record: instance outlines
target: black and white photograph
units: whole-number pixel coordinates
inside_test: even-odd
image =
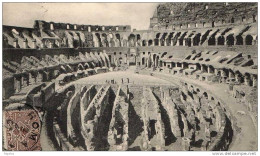
[[[39,2],[2,2],[2,142],[2,151],[8,156],[8,152],[15,152],[18,156],[20,151],[69,151],[89,153],[88,151],[173,151],[172,156],[188,150],[190,155],[197,152],[216,151],[248,151],[247,155],[256,155],[258,151],[258,1],[242,2],[203,2],[197,1],[191,2],[176,1],[172,2]]]

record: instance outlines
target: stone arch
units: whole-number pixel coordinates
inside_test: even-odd
[[[141,35],[140,34],[136,34],[136,38],[137,40],[141,40]]]
[[[90,67],[91,66],[87,63],[84,64],[85,69],[89,69]]]
[[[117,47],[121,47],[121,43],[120,34],[116,33],[118,34],[115,34],[115,46]]]
[[[199,46],[200,41],[201,33],[198,33],[198,35],[197,33],[193,39],[193,46]]]
[[[78,70],[84,70],[84,66],[82,64],[78,64],[77,69]]]
[[[146,44],[146,40],[143,40],[142,43],[143,46],[148,46]]]
[[[159,45],[164,46],[165,46],[165,42],[164,42],[168,33],[163,33],[160,40],[161,44]]]
[[[243,37],[241,35],[237,35],[236,38],[236,45],[243,45]]]
[[[164,46],[171,46],[171,40],[173,36],[174,32],[171,32],[166,39],[166,45]]]
[[[190,37],[189,37],[185,39],[186,45],[190,47],[191,46],[191,42],[192,42]]]
[[[157,32],[156,37],[154,40],[154,45],[157,46],[159,45],[159,41],[160,33],[158,33]]]
[[[95,33],[96,38],[97,36],[97,41],[100,48],[102,46],[101,37],[99,33]]]
[[[244,80],[246,85],[251,86],[252,86],[252,82],[251,75],[250,74],[246,72],[244,76]]]
[[[215,36],[212,35],[208,40],[208,44],[209,46],[212,45],[216,45],[216,41]]]
[[[235,41],[233,34],[231,34],[227,36],[226,40],[226,44],[229,46],[235,45],[234,44],[234,39]]]
[[[229,78],[234,79],[235,78],[235,74],[233,70],[229,69]]]
[[[101,39],[102,43],[102,47],[109,47],[108,41],[107,38],[107,34],[103,33],[102,36],[102,41]]]
[[[152,46],[153,44],[153,40],[149,40],[148,42],[148,46]]]
[[[247,35],[245,41],[247,46],[248,45],[252,45],[253,43],[253,37],[251,35]]]
[[[130,34],[128,38],[129,46],[130,47],[134,47],[135,45],[136,40],[136,36],[134,34]]]
[[[174,47],[177,43],[178,39],[181,34],[181,32],[178,32],[172,39],[172,40]]]
[[[142,46],[140,45],[142,44],[141,41],[142,43],[141,36],[140,34],[136,34],[136,42],[138,46]]]
[[[183,42],[185,35],[186,37],[187,32],[185,32],[180,36],[179,41],[179,45],[182,46],[183,46]]]
[[[159,57],[160,56],[156,55],[155,62],[155,67],[158,67],[159,65]]]
[[[218,37],[218,45],[224,45],[225,44],[225,40],[224,35],[223,37],[222,35]]]
[[[111,63],[108,55],[106,55],[108,54],[104,52],[100,54],[103,55],[105,60],[107,64],[107,67],[110,67],[111,65]]]
[[[145,63],[145,57],[142,57],[142,61],[141,64],[144,65]]]
[[[152,54],[152,61],[155,62],[156,56],[156,54]]]
[[[244,82],[244,78],[242,74],[237,70],[236,72],[235,70],[235,78],[237,82],[242,83]]]
[[[214,67],[211,65],[209,65],[208,68],[208,72],[210,73],[214,73]]]

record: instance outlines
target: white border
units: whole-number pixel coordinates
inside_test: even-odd
[[[161,152],[157,151],[149,152],[140,151],[136,152],[135,151],[123,152],[113,152],[111,151],[107,152],[103,151],[101,152],[97,151],[93,152],[79,151],[68,152],[63,151],[62,153],[60,152],[43,151],[37,152],[32,151],[26,152],[10,152],[2,151],[1,153],[6,156],[20,155],[23,156],[36,156],[34,155],[41,156],[45,156],[46,154],[51,155],[58,155],[56,154],[69,155],[75,154],[78,156],[88,156],[92,155],[99,156],[107,155],[120,156],[125,155],[123,156],[144,155],[149,154],[150,156],[167,155],[191,155],[195,156],[222,155],[250,155],[254,155],[259,153],[257,152],[237,151],[211,152],[194,152],[196,151],[190,152],[179,151],[175,152],[173,151]],[[194,1],[184,0],[179,1],[175,0],[169,0],[159,1],[157,0],[153,1],[145,0],[140,1],[146,3],[154,3],[159,2],[157,3],[168,2],[259,2],[256,0],[243,0],[245,1],[239,0],[234,1],[226,0],[227,1],[219,0],[212,1],[206,0],[198,0]],[[127,2],[136,3],[141,3],[137,0],[129,0],[125,1],[119,0],[111,0],[107,1],[101,0],[90,0],[86,1],[80,0],[76,0],[78,1],[66,1],[67,2],[108,2],[119,3],[117,2],[123,3]],[[38,1],[26,0],[22,1],[8,0],[1,0],[1,24],[2,26],[2,12],[3,6],[2,4],[5,2],[45,2],[43,1]],[[54,0],[50,1],[44,1],[47,2],[65,2],[65,1],[59,0]],[[2,125],[1,123],[1,128],[0,135],[3,141],[2,134]],[[2,38],[0,42],[1,52],[2,50]],[[258,137],[258,149],[260,149],[259,146],[259,134]],[[0,71],[2,74],[2,62],[1,65]],[[1,84],[1,95],[2,93],[2,82]],[[0,59],[2,60],[2,55],[0,55]],[[2,103],[0,106],[1,110],[2,110]],[[0,77],[1,83],[2,81],[2,77]],[[2,140],[0,144],[2,148]],[[0,120],[2,124],[2,117],[1,118]],[[1,116],[2,116],[2,111],[0,112]],[[259,111],[260,110],[258,106],[258,113]],[[259,6],[258,8],[258,14],[259,12]],[[260,70],[260,69],[258,69],[258,74]],[[258,22],[259,20],[259,15],[258,17]],[[259,35],[259,30],[258,32],[258,37]],[[258,65],[259,63],[259,58],[258,60]],[[259,90],[258,92],[258,97],[259,95]],[[2,102],[2,97],[1,99],[1,104]],[[1,32],[2,34],[2,30],[1,28]],[[258,50],[259,52],[259,48],[258,46]],[[259,119],[258,117],[258,121],[259,123]]]

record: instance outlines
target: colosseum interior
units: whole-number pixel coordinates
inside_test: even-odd
[[[258,146],[257,116],[257,84],[258,70],[257,47],[258,43],[257,24],[257,3],[241,3],[166,3],[158,4],[150,21],[150,26],[145,30],[132,29],[130,25],[103,26],[99,25],[82,25],[35,20],[32,28],[3,25],[3,86],[2,90],[3,112],[33,110],[37,113],[40,122],[40,131],[31,138],[40,142],[39,150],[48,151],[141,151],[244,151],[256,151]],[[10,136],[4,134],[4,150],[20,150],[29,143],[12,141],[14,133]],[[10,126],[2,131],[5,133],[13,130],[10,120],[6,119],[4,123]],[[37,147],[23,149],[32,150]],[[19,124],[15,128],[21,128]]]

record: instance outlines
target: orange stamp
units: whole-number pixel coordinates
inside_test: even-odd
[[[6,150],[15,151],[37,151],[41,150],[40,141],[40,136],[41,124],[40,119],[36,111],[32,109],[28,109],[30,110],[16,110],[4,111],[4,120],[3,118],[4,126],[4,140],[5,148]]]

